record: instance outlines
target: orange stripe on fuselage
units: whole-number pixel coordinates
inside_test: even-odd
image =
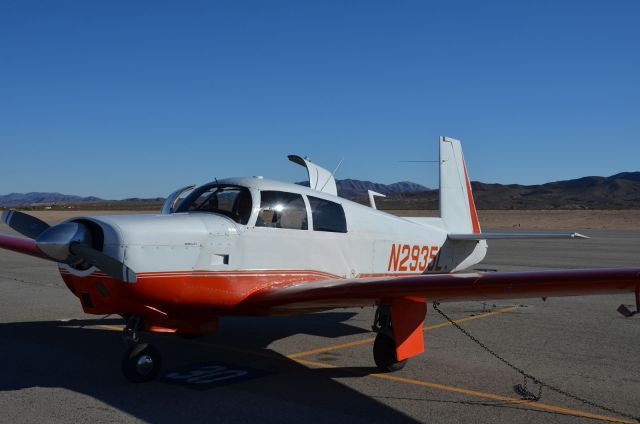
[[[232,313],[233,309],[257,291],[268,288],[273,288],[314,281],[343,279],[344,277],[322,271],[312,270],[272,270],[180,271],[139,273],[137,283],[125,283],[115,280],[101,272],[96,272],[86,276],[77,276],[61,268],[61,274],[71,291],[79,297],[82,292],[91,294],[93,308],[84,307],[85,312],[97,314],[112,314],[135,313],[145,305],[151,305],[167,313],[197,314],[205,310],[208,315],[217,314]],[[417,275],[413,273],[369,273],[360,275],[356,278],[400,276]],[[106,296],[104,288],[109,292]]]
[[[210,316],[230,312],[255,291],[271,287],[285,286],[292,284],[329,279],[325,274],[321,273],[281,271],[272,273],[258,272],[247,273],[243,272],[228,271],[208,274],[187,272],[183,273],[170,273],[138,274],[138,280],[134,283],[126,283],[115,280],[107,276],[95,273],[87,276],[78,276],[65,272],[61,273],[62,277],[72,291],[79,297],[83,293],[88,293],[92,301],[92,308],[84,307],[85,312],[96,314],[112,314],[135,313],[143,315],[139,310],[145,305],[151,305],[168,314],[189,315],[195,316],[205,314]]]

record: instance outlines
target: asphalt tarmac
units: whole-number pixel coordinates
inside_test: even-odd
[[[145,384],[129,384],[121,375],[120,362],[124,347],[119,330],[121,319],[84,315],[77,299],[68,292],[52,263],[7,251],[0,251],[0,422],[94,423],[113,422],[327,422],[538,423],[634,422],[616,413],[594,407],[543,388],[540,402],[521,402],[512,387],[522,382],[522,377],[473,343],[429,307],[425,333],[426,353],[411,360],[401,372],[379,375],[373,365],[371,331],[374,309],[351,309],[293,317],[222,319],[220,332],[193,341],[167,335],[146,338],[161,350],[164,360],[163,379]],[[443,304],[441,309],[494,351],[542,381],[615,410],[640,417],[640,315],[625,319],[616,310],[621,303],[632,304],[632,295],[527,300],[483,304],[478,302]],[[477,267],[502,271],[584,267],[640,266],[640,232],[585,230],[591,240],[492,241],[485,261]],[[530,381],[527,388],[536,393],[535,385]],[[3,224],[0,232],[11,232]]]

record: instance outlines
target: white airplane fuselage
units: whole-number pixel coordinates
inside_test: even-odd
[[[247,188],[250,194],[252,204],[248,222],[244,225],[222,214],[196,211],[148,215],[114,215],[80,218],[96,222],[104,232],[103,251],[124,262],[142,278],[147,273],[170,275],[185,272],[227,272],[239,271],[298,272],[301,278],[308,276],[349,278],[455,272],[480,262],[486,254],[486,241],[456,242],[464,247],[462,256],[451,240],[446,246],[448,232],[441,218],[420,218],[421,222],[396,216],[355,202],[298,185],[255,177],[220,180],[219,186]],[[305,202],[307,229],[276,228],[256,225],[261,209],[261,194],[265,191],[299,195]],[[322,199],[339,205],[345,213],[346,232],[324,231],[315,228],[309,197]],[[63,264],[63,271],[79,276],[87,275],[96,269],[80,271]]]

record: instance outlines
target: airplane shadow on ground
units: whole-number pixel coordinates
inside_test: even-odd
[[[349,313],[322,313],[294,317],[232,318],[226,319],[224,332],[192,341],[180,339],[173,335],[145,335],[145,340],[154,344],[162,352],[165,370],[200,362],[217,361],[267,371],[266,375],[233,384],[198,390],[157,381],[141,384],[128,383],[121,374],[120,361],[125,347],[119,331],[96,330],[95,325],[117,325],[123,322],[117,319],[8,323],[0,325],[0,392],[40,387],[59,387],[94,398],[138,419],[153,422],[240,422],[275,422],[308,420],[323,421],[347,418],[352,421],[416,422],[409,417],[318,372],[292,361],[267,347],[272,341],[302,333],[334,337],[364,333],[362,329],[343,323],[355,314]],[[59,405],[63,409],[82,409],[80,405]],[[217,348],[217,343],[228,347]]]
[[[416,423],[414,419],[372,398],[333,380],[337,378],[360,378],[376,371],[375,367],[341,367],[325,369],[310,369],[268,348],[272,342],[298,334],[310,334],[328,338],[368,333],[364,330],[344,323],[356,314],[340,312],[329,312],[290,317],[226,318],[221,332],[194,340],[183,340],[173,335],[145,335],[145,340],[154,344],[162,352],[165,371],[199,363],[218,362],[265,371],[265,375],[236,383],[198,390],[159,381],[140,384],[128,383],[121,374],[120,361],[125,348],[120,332],[95,329],[96,325],[121,325],[120,319],[29,322],[0,324],[0,392],[42,387],[57,387],[88,396],[140,420],[152,422],[278,422],[303,421],[323,422],[347,419],[352,422],[371,422]],[[413,399],[426,404],[448,402],[459,406],[513,408],[514,404],[430,399]],[[401,392],[388,393],[399,389],[391,387],[381,398],[403,399]],[[87,406],[64,404],[61,409],[81,410]],[[517,405],[518,409],[530,409]]]

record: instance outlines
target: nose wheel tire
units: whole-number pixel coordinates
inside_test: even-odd
[[[136,344],[126,351],[122,361],[122,371],[126,379],[134,383],[138,383],[150,381],[156,378],[161,368],[162,362],[161,357],[157,349],[148,344]]]
[[[391,372],[401,370],[407,364],[407,359],[400,361],[397,360],[395,343],[392,337],[382,333],[378,333],[375,339],[373,350],[374,361],[381,372]]]

